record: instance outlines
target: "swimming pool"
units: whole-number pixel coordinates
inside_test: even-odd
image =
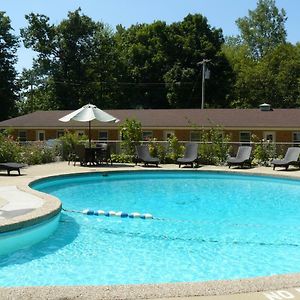
[[[149,213],[153,215],[154,219],[137,219],[88,215],[66,212],[62,213],[59,227],[55,233],[48,239],[31,248],[18,251],[0,258],[0,286],[84,285],[128,284],[203,281],[218,279],[232,279],[300,272],[300,227],[299,223],[300,211],[300,186],[299,181],[259,176],[250,176],[220,173],[189,171],[148,171],[146,172],[124,172],[96,173],[85,175],[62,176],[38,181],[32,184],[32,188],[51,194],[61,199],[65,209],[80,211],[87,209],[95,210]]]

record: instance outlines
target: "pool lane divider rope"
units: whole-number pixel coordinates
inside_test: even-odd
[[[153,214],[146,213],[142,214],[138,212],[129,213],[123,212],[108,211],[100,210],[93,210],[87,209],[80,211],[73,210],[69,210],[62,208],[63,211],[77,213],[88,215],[102,216],[109,217],[131,218],[149,219],[153,219],[155,218],[151,215]]]
[[[65,209],[63,207],[62,210],[67,212],[98,216],[113,217],[127,218],[138,219],[138,218],[143,219],[150,219],[158,221],[170,222],[175,223],[182,223],[198,225],[224,226],[227,226],[241,228],[245,227],[265,229],[268,228],[278,228],[282,229],[282,226],[273,226],[275,225],[270,226],[258,224],[241,224],[235,223],[225,224],[221,222],[217,222],[211,223],[203,221],[189,220],[182,220],[167,218],[161,218],[155,217],[151,214],[147,213],[143,214],[136,212],[130,213],[110,211],[97,210],[97,211],[86,209],[81,211]]]
[[[223,226],[227,226],[238,228],[245,228],[243,227],[262,229],[268,229],[272,228],[273,229],[278,228],[282,229],[282,226],[278,226],[270,225],[272,226],[257,224],[241,224],[235,223],[225,224],[221,222],[217,222],[211,223],[203,221],[183,220],[174,219],[168,218],[161,218],[155,217],[151,214],[147,213],[143,214],[136,212],[130,213],[110,211],[97,210],[97,211],[86,209],[82,211],[70,210],[62,208],[63,211],[74,213],[79,213],[79,214],[99,216],[112,217],[128,218],[137,219],[151,219],[157,221],[188,224],[198,225]],[[296,246],[300,246],[300,243],[299,245]]]

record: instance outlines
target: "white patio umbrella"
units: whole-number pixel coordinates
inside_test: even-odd
[[[59,119],[59,121],[66,122],[68,122],[72,120],[82,122],[88,122],[89,124],[89,146],[91,149],[91,121],[93,120],[97,120],[101,122],[115,122],[116,124],[120,120],[107,113],[96,107],[96,106],[92,104],[88,104],[86,105],[85,105],[81,108]]]

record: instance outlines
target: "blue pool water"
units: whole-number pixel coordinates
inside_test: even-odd
[[[59,227],[51,237],[30,248],[17,251],[11,254],[0,257],[0,286],[85,285],[130,284],[197,281],[244,278],[296,272],[300,272],[300,182],[292,180],[207,172],[183,171],[134,172],[96,173],[85,175],[59,177],[38,181],[32,185],[32,188],[51,194],[61,199],[64,208],[71,210],[91,209],[96,210],[150,213],[156,218],[149,220],[85,215],[76,213],[62,212]]]

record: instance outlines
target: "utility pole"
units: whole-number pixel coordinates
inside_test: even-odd
[[[30,98],[31,112],[35,111],[34,110],[33,107],[34,107],[33,100],[33,77],[31,72],[30,77]]]
[[[204,109],[205,95],[205,87],[206,67],[206,63],[210,62],[212,60],[208,59],[203,59],[202,61],[198,63],[198,65],[202,64],[202,94],[201,109]]]

